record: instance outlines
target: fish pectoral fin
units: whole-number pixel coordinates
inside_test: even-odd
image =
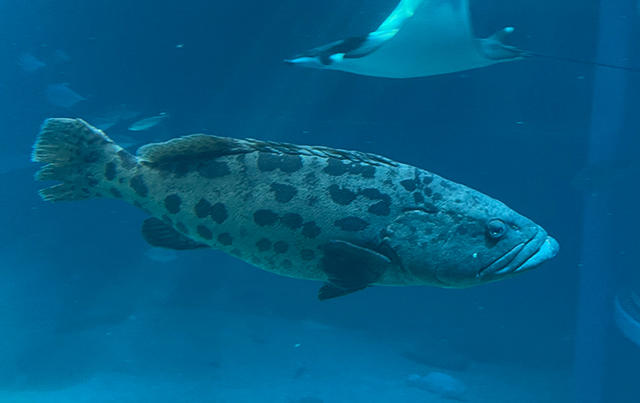
[[[142,228],[142,233],[144,240],[152,246],[177,250],[186,250],[202,248],[206,248],[209,246],[197,242],[180,233],[159,219],[153,217],[144,221]]]
[[[318,299],[324,300],[341,296],[363,289],[376,282],[391,265],[390,259],[383,255],[370,249],[358,246],[348,242],[336,240],[331,240],[324,246],[324,255],[321,262],[322,269],[326,274],[329,281],[319,290]]]
[[[321,301],[346,295],[360,290],[366,288],[366,285],[360,288],[354,289],[344,289],[333,285],[329,283],[326,283],[319,289],[318,294],[318,299]]]
[[[525,52],[516,47],[505,44],[505,42],[509,35],[513,33],[514,29],[513,27],[505,27],[487,38],[479,39],[481,53],[487,58],[493,60],[505,60],[522,58]]]

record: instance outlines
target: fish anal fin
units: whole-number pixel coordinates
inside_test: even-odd
[[[187,250],[203,248],[207,248],[209,246],[197,242],[180,233],[161,220],[153,217],[144,221],[142,228],[142,233],[144,240],[152,246],[177,250]]]
[[[138,150],[137,155],[140,161],[149,165],[160,165],[186,159],[192,160],[197,159],[213,159],[220,156],[250,152],[253,151],[246,144],[245,140],[240,140],[203,134],[192,134],[160,143],[153,143],[145,145]]]
[[[373,250],[355,245],[349,242],[333,240],[327,243],[324,248],[324,255],[321,262],[322,269],[327,276],[327,283],[319,290],[318,299],[324,300],[348,294],[363,289],[376,282],[391,265],[390,259],[383,255]]]

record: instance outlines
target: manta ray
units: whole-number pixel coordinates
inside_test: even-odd
[[[514,27],[506,27],[487,38],[474,37],[470,19],[469,0],[401,0],[393,11],[376,30],[363,36],[347,38],[314,48],[285,61],[291,64],[322,69],[338,70],[368,76],[395,78],[411,78],[444,74],[479,68],[502,62],[518,60],[526,56],[524,51],[504,43],[506,37],[514,31]]]

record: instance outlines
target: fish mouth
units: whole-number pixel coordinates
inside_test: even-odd
[[[539,230],[532,238],[525,242],[519,243],[506,253],[488,266],[480,270],[476,278],[483,280],[487,280],[498,277],[502,277],[506,275],[518,273],[531,269],[556,256],[559,250],[559,245],[557,241],[551,237],[543,230]]]

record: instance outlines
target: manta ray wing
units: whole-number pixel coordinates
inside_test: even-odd
[[[504,38],[514,30],[510,27],[505,28],[488,38],[475,38],[472,31],[468,0],[402,0],[380,26],[374,31],[365,36],[350,38],[313,49],[287,61],[302,66],[343,71],[363,75],[393,78],[410,78],[444,74],[488,66],[500,62],[515,60],[523,58],[523,52],[518,49],[504,44]]]

